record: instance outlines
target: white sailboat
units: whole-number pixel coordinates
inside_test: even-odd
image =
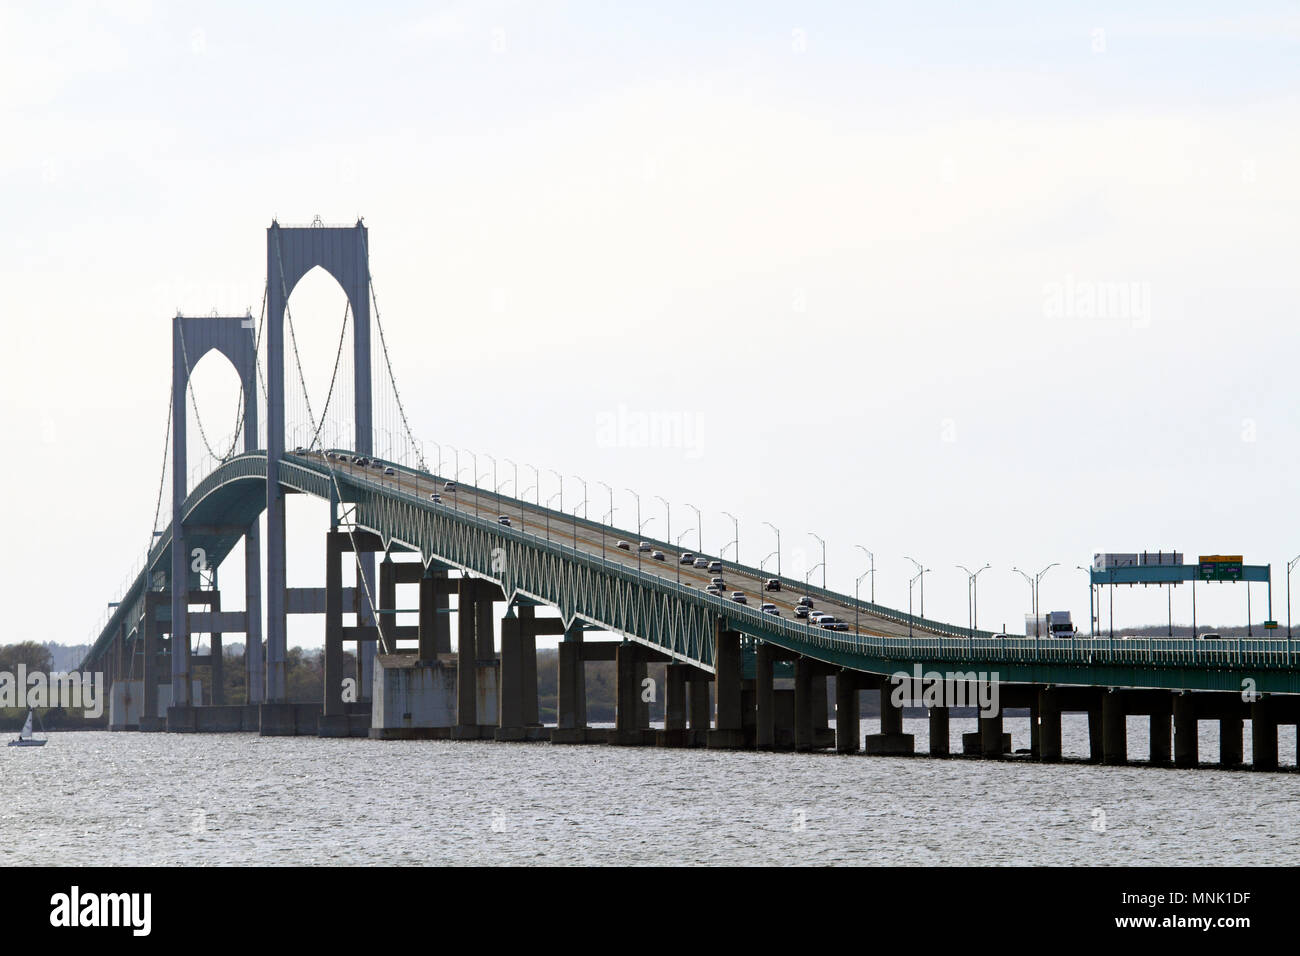
[[[44,746],[47,741],[44,739],[36,739],[33,735],[33,728],[34,710],[30,708],[27,717],[18,737],[7,744],[11,747]]]

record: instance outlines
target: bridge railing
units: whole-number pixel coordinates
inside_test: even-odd
[[[926,621],[928,628],[942,627],[944,632],[895,637],[826,630],[800,620],[775,616],[668,578],[604,559],[566,544],[560,534],[549,538],[516,527],[500,525],[494,518],[477,516],[458,510],[451,512],[460,521],[501,536],[529,542],[538,547],[560,551],[572,559],[646,588],[667,592],[723,616],[739,630],[762,639],[845,654],[902,659],[972,660],[1036,663],[1173,666],[1181,665],[1291,667],[1295,659],[1293,642],[1286,639],[1224,639],[1071,637],[1067,639],[1024,637],[993,637],[990,632],[976,632]],[[418,493],[370,473],[344,472],[348,480],[377,487],[384,493],[409,498],[425,508],[435,507]],[[864,602],[863,607],[877,613],[889,610]],[[843,600],[832,592],[810,588],[813,592]],[[320,469],[314,462],[304,467]],[[565,514],[566,525],[574,518]],[[911,618],[915,625],[924,619]]]

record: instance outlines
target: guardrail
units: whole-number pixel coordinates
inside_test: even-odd
[[[1222,666],[1293,667],[1295,660],[1295,642],[1286,639],[1086,638],[993,637],[991,632],[977,632],[972,637],[967,630],[926,620],[927,628],[943,628],[944,633],[894,637],[825,630],[797,619],[778,617],[665,577],[606,560],[562,542],[456,509],[448,509],[460,521],[500,535],[564,554],[573,560],[623,580],[663,591],[721,615],[743,632],[759,638],[845,654],[896,659],[971,660],[1085,665]],[[347,480],[374,486],[384,493],[403,496],[427,509],[440,507],[417,493],[369,472],[339,472]],[[925,620],[859,601],[861,609],[905,622]],[[807,592],[842,601],[841,596],[819,588],[806,588]],[[732,564],[732,568],[762,579],[757,571]],[[524,502],[528,508],[537,510],[537,506]],[[313,462],[307,467],[322,468]]]

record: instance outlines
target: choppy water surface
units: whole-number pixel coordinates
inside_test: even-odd
[[[907,758],[453,742],[391,742],[222,735],[71,733],[52,735],[46,748],[0,748],[0,864],[24,864],[648,864],[1219,864],[1296,865],[1300,860],[1300,775]],[[1086,718],[1068,715],[1064,727],[1067,754],[1086,750]],[[1214,724],[1202,723],[1202,760],[1218,757]],[[1283,727],[1280,742],[1283,762],[1295,763],[1294,729]],[[1130,724],[1130,755],[1146,756],[1138,720]],[[1027,721],[1007,720],[1016,747],[1027,746]],[[925,720],[907,720],[905,729],[926,749]],[[952,720],[954,746],[975,721]]]

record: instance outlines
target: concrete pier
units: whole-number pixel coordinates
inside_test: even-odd
[[[755,702],[756,720],[755,747],[760,750],[769,750],[775,747],[775,732],[776,722],[774,677],[776,654],[775,646],[766,642],[760,642],[755,650]]]
[[[1220,722],[1220,765],[1224,768],[1238,768],[1244,764],[1244,733],[1243,720],[1239,717],[1221,717]]]
[[[1038,714],[1040,741],[1039,759],[1044,762],[1059,762],[1062,758],[1062,750],[1061,705],[1059,696],[1053,688],[1043,687],[1038,692]]]
[[[1252,769],[1272,771],[1278,769],[1278,720],[1272,712],[1271,699],[1261,698],[1251,703],[1250,708],[1252,731]]]
[[[1199,745],[1197,721],[1195,711],[1195,700],[1190,693],[1174,693],[1172,707],[1174,734],[1174,766],[1182,768],[1198,766],[1199,758]]]
[[[946,757],[950,755],[950,716],[948,707],[937,706],[929,708],[929,751],[932,756],[941,757]]]
[[[741,749],[745,744],[743,727],[742,704],[742,681],[740,643],[740,633],[726,629],[720,621],[715,632],[715,727],[708,735],[707,742],[708,748]]]
[[[893,685],[888,679],[880,678],[875,681],[880,697],[880,733],[866,735],[864,743],[865,752],[870,755],[912,755],[914,751],[914,735],[903,733],[902,708],[893,701]]]
[[[631,641],[624,641],[617,646],[615,659],[616,669],[616,698],[615,729],[610,738],[610,743],[621,746],[639,746],[655,743],[647,722],[642,720],[644,711],[641,705],[642,684],[640,676],[643,672],[645,660],[641,646]]]
[[[1103,763],[1111,765],[1122,765],[1127,763],[1127,753],[1126,712],[1123,692],[1115,689],[1102,691],[1101,704]]]
[[[854,672],[841,669],[836,675],[836,752],[842,754],[856,754],[860,748],[859,736],[860,728],[860,695],[857,684],[857,678]]]

